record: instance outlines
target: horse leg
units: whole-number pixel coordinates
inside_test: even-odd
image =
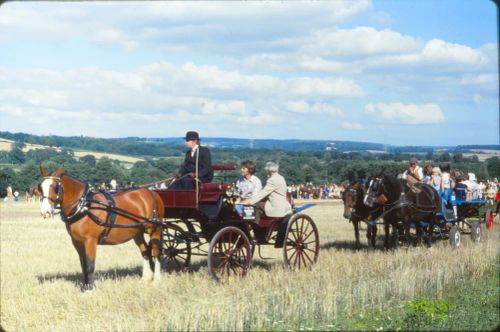
[[[367,229],[367,236],[369,248],[370,249],[372,250],[375,249],[376,239],[377,230],[377,226],[375,225],[368,224]]]
[[[89,238],[85,243],[85,269],[84,276],[86,273],[86,282],[84,286],[85,290],[91,291],[95,289],[95,277],[94,279],[95,262],[97,247],[97,239],[93,238]]]
[[[80,242],[72,238],[72,242],[79,256],[80,263],[84,279],[84,283],[82,284],[87,285],[88,283],[88,279],[87,270],[86,265],[87,267],[85,251],[85,246]]]
[[[406,216],[405,216],[403,220],[404,228],[405,241],[407,246],[410,246],[411,244],[411,238],[410,233],[411,223],[412,221],[410,217]]]
[[[154,266],[154,281],[158,281],[161,280],[161,239],[160,241],[161,233],[161,228],[157,226],[155,226],[151,232],[150,236],[151,240],[151,254]]]
[[[384,230],[385,234],[384,239],[384,247],[385,249],[389,249],[390,248],[389,244],[390,230],[390,226],[389,222],[384,221]]]
[[[144,235],[142,231],[139,231],[135,237],[134,236],[134,241],[139,248],[142,256],[143,258],[143,263],[142,280],[150,280],[152,277],[153,273],[150,262],[150,254],[149,249],[144,238]]]
[[[437,218],[436,213],[433,213],[430,219],[430,222],[428,226],[427,243],[427,247],[430,248],[431,248],[432,244],[432,238],[434,230],[434,228],[437,223]]]
[[[422,225],[420,221],[416,221],[415,223],[416,231],[416,237],[417,235],[416,241],[414,244],[414,246],[420,245],[422,242],[423,229]]]
[[[360,247],[359,230],[359,220],[355,219],[352,219],[352,221],[354,228],[356,242],[355,245],[356,249],[359,249]]]

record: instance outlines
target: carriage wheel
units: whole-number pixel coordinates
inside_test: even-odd
[[[473,222],[471,226],[471,237],[474,242],[479,242],[481,239],[481,227],[479,222]]]
[[[286,267],[293,269],[309,268],[317,261],[319,253],[319,237],[317,228],[313,220],[309,216],[302,214],[299,214],[292,216],[288,223],[284,241],[283,249],[284,263]]]
[[[242,230],[236,227],[225,227],[217,232],[210,242],[208,257],[208,269],[211,276],[218,282],[222,281],[233,275],[242,277],[245,276],[251,265],[252,251],[250,242],[248,238]]]
[[[485,217],[486,227],[489,229],[491,229],[493,225],[494,217],[492,212],[491,209],[488,209],[486,212]]]
[[[453,248],[457,248],[460,246],[461,242],[461,236],[459,228],[456,224],[452,226],[449,233],[449,238],[450,244]]]
[[[167,223],[162,227],[161,240],[161,261],[162,269],[168,272],[179,271],[189,266],[191,257],[191,244],[185,235],[185,231],[179,226],[171,223]]]

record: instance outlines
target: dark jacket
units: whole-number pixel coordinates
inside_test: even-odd
[[[198,164],[198,176],[200,181],[204,183],[212,181],[213,177],[213,173],[211,161],[211,154],[208,148],[203,146],[199,146],[195,154],[191,158],[191,152],[189,149],[186,153],[184,162],[181,167],[179,171],[180,174],[183,175],[190,173],[196,173],[196,158],[199,153]]]

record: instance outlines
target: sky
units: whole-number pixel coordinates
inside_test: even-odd
[[[492,0],[432,0],[412,1],[382,0],[334,1],[133,2],[6,2],[0,8],[0,130],[43,135],[110,137],[182,137],[186,131],[197,130],[202,137],[344,140],[372,142],[396,145],[436,145],[499,144],[498,52],[496,6]]]

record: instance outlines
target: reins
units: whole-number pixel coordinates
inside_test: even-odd
[[[384,211],[376,220],[382,219],[388,214],[396,209],[406,207],[410,207],[414,212],[427,213],[431,213],[435,212],[435,206],[431,205],[423,205],[419,204],[406,200],[406,195],[402,189],[399,199],[391,203],[385,204],[386,203],[381,203],[384,209],[388,207],[390,208]],[[435,196],[430,197],[426,191],[422,190],[431,201],[433,201]],[[381,184],[383,188],[387,189],[383,182]],[[425,209],[427,208],[432,209],[431,211]]]
[[[59,187],[56,191],[56,198],[54,199],[49,196],[42,196],[42,199],[46,198],[55,204],[54,208],[58,208],[60,211],[53,214],[61,214],[61,219],[67,223],[72,223],[86,216],[87,216],[99,225],[104,227],[113,228],[134,228],[143,227],[145,222],[157,225],[161,225],[162,224],[154,214],[157,213],[157,204],[152,193],[147,188],[137,188],[140,189],[144,189],[151,193],[155,206],[152,218],[145,217],[131,212],[115,206],[111,206],[107,203],[97,200],[93,198],[96,194],[101,193],[106,196],[105,192],[101,191],[94,192],[90,188],[89,184],[85,182],[85,189],[83,193],[79,198],[72,202],[63,206],[62,205],[62,199],[64,191],[64,187],[61,184],[61,177],[47,176],[42,179],[51,179],[56,181]],[[113,213],[136,222],[128,224],[113,224],[111,225],[99,218],[98,216],[91,212],[91,210],[100,210],[109,213]],[[72,213],[66,214],[65,215],[64,210],[78,203],[78,205]],[[91,206],[91,204],[96,204],[99,206]]]

